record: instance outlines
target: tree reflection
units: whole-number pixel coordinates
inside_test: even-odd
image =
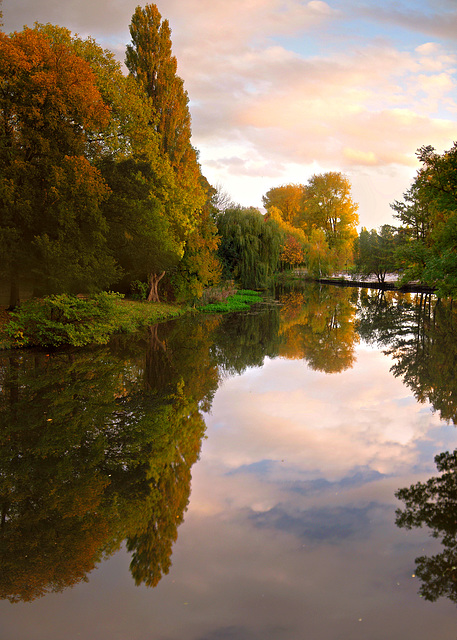
[[[445,452],[435,457],[436,466],[441,475],[431,478],[424,483],[420,482],[407,488],[400,489],[395,495],[405,503],[405,508],[396,512],[396,525],[408,529],[425,526],[429,527],[434,538],[440,539],[444,549],[441,553],[430,557],[424,556],[416,558],[416,575],[423,581],[419,592],[426,600],[435,601],[443,595],[457,604],[457,449],[453,453]]]
[[[211,337],[214,321],[206,320],[204,324],[187,322],[185,337],[187,349],[181,349],[179,332],[163,324],[160,336],[152,329],[145,340],[118,345],[118,350],[104,348],[89,352],[15,355],[0,361],[0,500],[1,508],[0,555],[1,560],[0,595],[12,601],[35,599],[50,591],[59,591],[84,579],[100,559],[116,551],[124,539],[132,555],[131,571],[136,583],[155,585],[171,566],[171,549],[188,503],[191,477],[190,469],[198,457],[205,427],[201,412],[209,403],[218,383],[217,368],[210,354]]]
[[[295,291],[281,296],[280,331],[282,338],[280,355],[287,358],[305,359],[311,368],[327,373],[337,373],[352,367],[354,362],[354,348],[358,338],[354,323],[356,308],[357,291],[353,289],[313,285],[306,287],[305,291]]]
[[[394,357],[394,364],[391,370],[396,377],[402,377],[405,383],[412,391],[419,402],[429,401],[442,419],[456,423],[457,419],[457,380],[455,373],[457,366],[457,344],[454,338],[457,328],[457,309],[451,300],[438,300],[429,294],[402,294],[390,292],[365,292],[360,298],[360,308],[358,330],[362,338],[383,347],[385,353]]]
[[[240,374],[249,367],[258,367],[262,366],[266,357],[274,358],[278,355],[279,343],[279,309],[275,306],[266,306],[257,312],[232,313],[224,315],[214,337],[214,355],[223,373],[232,375]]]

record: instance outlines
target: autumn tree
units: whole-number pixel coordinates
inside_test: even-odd
[[[351,262],[353,257],[353,247],[354,241],[357,236],[356,225],[358,223],[357,206],[352,199],[350,190],[351,186],[348,178],[337,172],[330,172],[312,176],[308,182],[305,189],[302,226],[309,235],[314,227],[325,232],[326,241],[333,252],[333,270],[342,268],[347,262]]]
[[[217,227],[214,217],[214,211],[213,198],[216,191],[208,182],[205,177],[201,175],[200,180],[206,194],[206,202],[196,214],[197,224],[188,236],[185,246],[183,256],[171,278],[177,299],[185,299],[190,297],[194,299],[201,298],[204,289],[220,282],[222,271],[222,266],[216,251],[220,243]]]
[[[268,213],[276,211],[284,223],[301,230],[308,243],[308,261],[312,264],[313,273],[329,273],[344,267],[353,260],[354,241],[357,237],[356,225],[358,221],[357,210],[358,206],[352,200],[350,183],[347,177],[338,172],[330,172],[311,176],[306,185],[287,185],[270,189],[262,199]],[[323,249],[326,253],[324,261]]]
[[[304,189],[302,185],[289,184],[270,189],[262,198],[263,204],[268,212],[271,207],[275,207],[281,212],[281,216],[284,221],[295,227],[299,226],[299,219],[303,204]]]
[[[90,156],[97,152],[96,135],[107,127],[111,113],[99,93],[95,76],[88,63],[63,42],[56,42],[37,30],[25,29],[21,32],[7,35],[0,33],[0,126],[2,133],[0,140],[0,269],[11,282],[11,306],[19,300],[19,284],[21,280],[33,281],[38,291],[68,291],[97,289],[111,283],[115,275],[115,266],[105,242],[106,223],[100,206],[109,194],[98,170],[90,161]]]
[[[302,229],[295,227],[284,219],[280,210],[275,206],[270,206],[267,211],[264,219],[275,221],[282,232],[280,259],[281,264],[291,267],[304,263],[305,259],[305,253],[308,243],[308,241]]]
[[[308,243],[306,255],[306,264],[309,271],[313,276],[319,278],[330,274],[331,273],[334,262],[331,249],[328,242],[324,230],[315,227],[311,232]]]
[[[294,359],[305,359],[311,368],[328,373],[336,373],[352,367],[355,359],[355,345],[358,339],[354,318],[356,309],[354,297],[356,293],[350,288],[339,288],[336,293],[327,286],[310,285],[305,295],[298,291],[289,292],[281,296],[280,319],[279,331],[282,339],[279,353],[283,357]]]

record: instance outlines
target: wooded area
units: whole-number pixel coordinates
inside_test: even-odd
[[[441,156],[431,147],[423,147],[418,153],[422,166],[403,201],[392,204],[401,225],[357,233],[358,217],[348,178],[336,171],[313,175],[305,185],[290,184],[272,188],[262,197],[266,211],[237,205],[208,183],[200,168],[197,151],[192,145],[189,99],[172,53],[171,30],[153,3],[136,9],[130,24],[131,43],[127,47],[125,63],[129,72],[126,76],[112,54],[90,38],[82,39],[63,27],[39,24],[10,34],[0,33],[0,274],[9,287],[9,306],[16,307],[25,288],[35,297],[58,293],[89,294],[111,289],[126,293],[144,289],[148,301],[159,301],[159,294],[170,301],[196,301],[206,289],[226,279],[238,281],[242,287],[263,288],[279,270],[303,267],[312,278],[345,271],[376,275],[381,283],[388,271],[401,271],[402,281],[416,280],[436,287],[441,296],[453,296],[457,290],[456,144]]]

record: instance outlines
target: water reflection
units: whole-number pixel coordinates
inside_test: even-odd
[[[457,418],[457,344],[455,337],[457,330],[457,308],[451,300],[438,300],[429,294],[400,294],[392,292],[368,291],[364,290],[360,298],[360,310],[357,328],[359,334],[364,340],[381,346],[386,354],[390,355],[396,360],[391,370],[396,377],[401,377],[420,403],[429,401],[442,419],[456,423]]]
[[[348,490],[356,492],[368,484],[383,481],[409,461],[404,445],[407,438],[396,426],[387,434],[385,414],[373,418],[373,390],[364,403],[352,391],[361,380],[349,375],[356,362],[359,339],[378,344],[393,358],[393,374],[404,380],[420,401],[428,399],[446,420],[456,416],[454,308],[427,298],[315,286],[281,295],[278,304],[265,305],[246,313],[187,319],[152,327],[143,336],[117,338],[109,347],[88,351],[10,354],[0,361],[0,501],[2,512],[0,544],[0,598],[29,601],[85,580],[95,565],[125,544],[130,556],[130,570],[136,585],[156,586],[170,569],[173,548],[189,502],[192,467],[199,456],[205,431],[204,417],[210,410],[221,381],[235,380],[231,408],[236,419],[231,427],[237,450],[224,447],[219,461],[230,475],[232,503],[245,499],[245,487],[240,481],[249,475],[264,479],[268,490],[281,477],[281,496],[272,497],[265,488],[255,505],[242,506],[254,531],[286,532],[311,544],[335,544],[338,539],[357,545],[373,531],[373,521],[384,507],[380,502],[366,499],[346,505],[319,501]],[[255,411],[240,413],[252,400],[246,389],[235,386],[242,373],[278,365],[274,391],[269,386]],[[305,368],[316,376],[307,378],[306,412],[294,405],[293,394],[302,393],[301,377]],[[278,366],[288,359],[296,366],[290,374]],[[257,429],[256,451],[253,455],[252,431]],[[288,460],[290,477],[284,477],[284,459]],[[303,504],[288,501],[291,495],[303,498]],[[329,396],[324,397],[322,377],[326,379]],[[340,379],[340,387],[333,386],[332,378]],[[319,376],[344,373],[348,376]]]
[[[358,290],[349,288],[334,288],[311,285],[304,291],[295,291],[280,296],[281,307],[280,318],[280,334],[283,338],[279,354],[284,357],[295,359],[305,359],[312,369],[328,373],[338,373],[353,366],[354,360],[354,348],[358,341],[354,323]]]
[[[446,452],[436,456],[435,462],[440,475],[399,490],[395,495],[405,503],[404,508],[397,510],[396,523],[398,527],[409,529],[426,526],[431,530],[431,535],[440,540],[444,550],[433,556],[422,555],[416,559],[416,573],[422,582],[420,593],[426,600],[435,601],[440,597],[445,596],[457,604],[457,450],[451,453]]]
[[[208,337],[215,322],[208,320],[205,325],[188,323],[186,337],[164,324],[161,337],[152,328],[144,340],[130,341],[90,352],[14,354],[1,362],[0,449],[0,497],[2,513],[0,544],[0,596],[11,601],[34,599],[50,591],[59,591],[84,579],[99,560],[117,550],[124,539],[132,556],[131,571],[136,583],[155,585],[169,569],[172,547],[190,495],[190,469],[198,457],[205,428],[202,413],[218,385],[218,372],[209,355]]]
[[[365,291],[361,297],[358,331],[364,339],[382,346],[384,352],[394,358],[392,373],[403,380],[420,403],[429,402],[443,420],[457,424],[457,345],[455,338],[457,331],[457,309],[452,301],[435,299],[431,294],[401,295],[394,293],[371,292]],[[457,522],[455,516],[457,509],[457,450],[452,453],[446,452],[434,457],[440,475],[398,490],[395,495],[405,503],[404,508],[397,510],[396,524],[401,528],[411,529],[425,526],[430,529],[432,537],[440,540],[444,548],[442,552],[432,556],[422,555],[416,559],[416,575],[422,582],[419,592],[426,600],[435,601],[442,595],[457,603]]]

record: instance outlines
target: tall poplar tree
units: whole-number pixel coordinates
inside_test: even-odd
[[[217,265],[209,266],[214,260],[214,254],[217,243],[215,226],[209,222],[205,206],[211,197],[205,187],[206,181],[202,176],[197,153],[191,143],[191,118],[188,106],[189,99],[182,80],[177,74],[177,62],[172,53],[171,32],[168,20],[163,20],[155,4],[148,4],[143,8],[137,7],[132,17],[130,28],[132,44],[127,46],[126,65],[130,72],[150,98],[152,107],[151,125],[158,135],[160,152],[168,159],[176,177],[176,192],[180,205],[181,224],[177,225],[175,219],[170,220],[178,241],[184,244],[183,258],[174,277],[177,293],[182,295],[187,287],[187,294],[198,295],[202,287],[217,281],[219,270]],[[166,272],[162,270],[148,273],[150,288],[149,299],[158,301],[157,284]]]
[[[171,31],[168,20],[163,20],[155,4],[149,4],[142,8],[138,6],[133,14],[130,29],[132,44],[127,46],[125,63],[130,72],[142,85],[152,100],[154,112],[154,126],[160,136],[162,151],[167,154],[173,166],[177,168],[188,159],[191,134],[191,120],[188,105],[189,99],[183,85],[183,81],[177,74],[177,60],[172,54]]]

